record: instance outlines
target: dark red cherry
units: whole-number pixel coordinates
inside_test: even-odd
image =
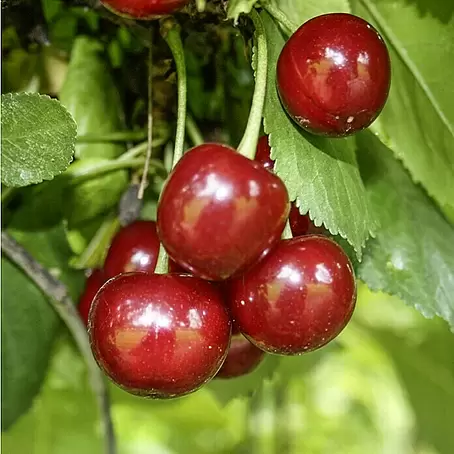
[[[89,334],[93,353],[99,365],[113,382],[132,394],[157,398],[169,398],[184,395],[197,389],[216,375],[226,357],[231,335],[231,324],[227,310],[218,292],[210,283],[188,275],[167,274],[127,273],[112,279],[99,291],[93,303],[89,319]]]
[[[188,4],[190,0],[101,0],[102,4],[117,14],[136,19],[149,19],[160,16],[172,14],[183,7]]]
[[[265,168],[270,171],[274,171],[274,160],[271,159],[271,148],[268,142],[268,138],[266,135],[260,137],[258,141],[255,158],[254,159],[261,164]]]
[[[258,348],[250,342],[241,334],[234,334],[232,337],[227,357],[221,368],[215,378],[234,378],[245,375],[253,371],[258,366],[265,356],[265,352]]]
[[[293,237],[295,237],[308,234],[311,224],[312,224],[308,215],[301,215],[298,207],[293,203],[289,215],[289,221]]]
[[[289,216],[289,220],[293,236],[299,236],[307,234],[312,224],[308,215],[301,215],[298,209],[293,202],[292,204]],[[263,136],[259,138],[255,157],[255,161],[260,162],[268,171],[274,171],[274,162],[271,158],[271,148],[268,142],[268,136]]]
[[[285,355],[299,354],[318,349],[336,337],[347,324],[354,310],[356,298],[356,289],[354,273],[348,257],[339,245],[325,236],[309,235],[282,241],[261,261],[241,277],[232,282],[230,288],[230,301],[232,317],[243,334],[258,347],[267,352]]]
[[[186,270],[177,263],[171,259],[169,259],[168,263],[168,267],[169,273],[188,274],[190,274],[190,272]]]
[[[178,163],[171,173],[160,197],[157,216],[158,234],[170,257],[180,265],[195,275],[210,280],[222,280],[241,272],[265,255],[279,240],[287,219],[289,210],[288,194],[285,185],[277,176],[267,171],[258,163],[244,157],[231,148],[220,144],[208,143],[189,150]]]
[[[372,26],[361,18],[348,14],[336,13],[318,16],[303,24],[289,39],[282,50],[277,65],[277,87],[282,102],[288,113],[301,127],[314,134],[335,137],[340,137],[352,134],[370,125],[378,115],[384,106],[389,92],[391,75],[389,54],[382,38]]]
[[[152,221],[135,221],[120,230],[113,239],[105,260],[104,269],[108,278],[113,277],[121,273],[139,271],[153,273],[156,265],[159,252],[160,245],[156,230],[156,223]]]
[[[96,294],[101,287],[106,281],[107,279],[103,270],[99,269],[94,269],[86,281],[84,290],[79,303],[78,309],[81,317],[86,325],[88,325],[88,315],[94,298]]]

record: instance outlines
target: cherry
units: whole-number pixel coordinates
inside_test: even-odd
[[[120,230],[113,239],[105,260],[104,269],[106,274],[109,278],[125,272],[141,271],[150,273],[154,272],[159,252],[160,245],[156,230],[156,223],[152,221],[135,221]]]
[[[289,218],[290,225],[293,236],[299,236],[307,234],[313,225],[308,215],[301,215],[298,208],[292,202]],[[263,167],[270,171],[274,171],[274,162],[271,158],[271,148],[269,145],[267,136],[263,136],[259,138],[255,158],[255,160],[263,165]]]
[[[289,39],[282,50],[277,65],[277,87],[282,103],[289,114],[301,127],[314,134],[335,137],[340,137],[352,134],[371,125],[384,106],[389,92],[391,75],[389,54],[382,38],[372,26],[361,18],[348,14],[336,13],[318,16],[303,24]]]
[[[194,391],[215,376],[226,357],[231,335],[231,322],[225,306],[218,292],[210,283],[188,275],[168,274],[126,273],[112,279],[98,292],[90,312],[89,333],[93,353],[99,365],[113,382],[132,394],[157,398],[168,398],[180,396]]]
[[[188,4],[190,0],[100,0],[107,8],[120,15],[136,19],[150,19],[154,17],[173,14],[179,9]]]
[[[157,223],[159,236],[170,257],[180,265],[198,277],[210,280],[222,280],[238,274],[261,258],[278,242],[284,227],[289,211],[288,193],[284,184],[277,176],[267,171],[258,163],[248,159],[229,147],[214,143],[208,143],[196,147],[188,151],[173,169],[163,189],[158,206]]]
[[[271,159],[271,148],[268,142],[268,136],[264,135],[259,138],[256,151],[255,157],[255,161],[259,162],[264,168],[272,172],[274,171],[274,160]]]
[[[292,233],[294,237],[305,235],[309,232],[310,227],[312,224],[308,215],[302,215],[300,212],[298,207],[293,203],[289,215],[289,221]]]
[[[267,352],[285,355],[299,354],[318,349],[336,337],[347,324],[354,310],[356,298],[356,289],[354,273],[348,257],[337,243],[325,237],[316,235],[309,235],[281,241],[271,253],[241,277],[232,281],[230,288],[230,303],[232,316],[242,333],[259,348]]]
[[[88,317],[92,302],[96,294],[101,287],[106,281],[107,279],[103,270],[101,269],[94,269],[90,275],[87,279],[85,284],[85,288],[82,294],[78,307],[79,313],[85,324],[88,325]]]
[[[251,343],[240,333],[235,333],[232,337],[227,357],[221,368],[215,378],[235,378],[250,373],[258,366],[265,356],[265,352],[261,350]]]

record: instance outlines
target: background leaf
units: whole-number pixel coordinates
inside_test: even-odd
[[[108,67],[103,57],[103,45],[97,40],[84,36],[79,36],[75,41],[73,48],[66,78],[60,93],[60,101],[70,110],[77,123],[79,136],[91,133],[100,135],[121,130],[123,129],[123,112],[120,97]],[[122,153],[125,148],[122,144],[108,143],[92,143],[88,144],[76,144],[76,158],[93,157],[114,158]]]
[[[387,42],[392,61],[392,79],[390,95],[384,110],[380,116],[380,128],[385,135],[385,142],[403,162],[417,182],[421,182],[430,194],[441,206],[454,204],[454,91],[450,88],[454,75],[454,3],[443,0],[426,1],[422,0],[409,2],[393,0],[356,0],[352,2],[354,13],[363,17],[378,27]]]
[[[454,229],[437,209],[421,188],[414,185],[409,176],[387,148],[368,131],[357,135],[361,171],[369,196],[370,202],[381,222],[381,228],[375,241],[370,242],[358,270],[358,275],[372,289],[399,296],[403,301],[419,310],[427,317],[439,316],[446,320],[454,331]]]
[[[124,170],[118,170],[100,175],[77,184],[69,184],[65,192],[66,199],[65,200],[64,213],[65,217],[68,221],[70,227],[91,219],[106,212],[117,204],[128,183],[128,172]],[[70,179],[72,174],[83,173],[103,164],[107,160],[100,158],[86,158],[77,161],[69,168],[66,176]]]
[[[8,429],[22,413],[28,409],[39,390],[47,368],[49,355],[58,324],[58,319],[42,294],[21,271],[16,268],[7,260],[2,257],[2,282],[8,282],[8,285],[2,285],[2,418],[2,430]]]
[[[2,316],[3,321],[2,326],[2,430],[6,429],[24,412],[28,409],[39,390],[46,373],[52,345],[59,324],[59,320],[46,298],[36,286],[18,269],[6,259],[2,258]],[[9,232],[20,243],[41,263],[49,268],[52,273],[68,284],[73,296],[77,296],[81,283],[81,275],[70,271],[66,264],[69,254],[62,227],[42,232],[26,232],[14,230]]]
[[[268,83],[264,114],[264,127],[272,147],[272,158],[276,160],[275,167],[276,172],[284,181],[288,189],[291,201],[296,199],[302,213],[309,213],[317,226],[324,224],[331,233],[341,235],[354,247],[359,258],[368,236],[375,232],[376,224],[373,214],[369,208],[366,193],[358,169],[355,156],[354,143],[352,139],[333,140],[315,137],[305,133],[289,119],[280,103],[276,89],[275,80],[276,62],[285,41],[274,22],[266,13],[262,13],[268,39],[269,56]]]
[[[2,94],[1,100],[2,120],[1,118],[2,134],[2,182],[8,186],[24,186],[52,179],[68,167],[73,157],[76,133],[76,126],[71,116],[59,102],[43,95],[22,93]]]
[[[293,23],[297,26],[301,25],[312,17],[332,12],[350,12],[350,5],[348,0],[325,0],[321,1],[317,0],[306,0],[302,2],[299,0],[271,0],[271,2],[283,12],[289,19]]]

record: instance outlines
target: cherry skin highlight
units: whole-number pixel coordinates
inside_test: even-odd
[[[294,203],[292,203],[289,218],[291,230],[294,237],[304,235],[308,233],[313,225],[309,216],[300,214],[299,210]],[[263,136],[259,138],[255,158],[255,160],[263,165],[263,167],[272,172],[274,171],[274,162],[271,158],[271,148],[269,145],[267,136]]]
[[[238,274],[264,256],[279,240],[289,213],[288,193],[284,184],[277,176],[267,171],[258,163],[244,157],[231,148],[220,144],[208,143],[188,150],[172,171],[163,189],[158,206],[157,221],[158,235],[169,255],[173,260],[196,276],[210,280],[222,280]]]
[[[104,269],[108,279],[121,273],[139,271],[153,273],[156,267],[160,244],[157,234],[155,221],[135,221],[120,230],[113,239],[105,260]]]
[[[289,115],[303,128],[312,134],[334,137],[341,137],[350,135],[369,126],[379,114],[384,106],[388,96],[391,77],[390,60],[387,48],[381,36],[370,24],[357,16],[341,13],[336,13],[318,16],[305,23],[292,35],[283,48],[277,63],[277,87],[282,102]]]
[[[231,334],[231,322],[225,306],[217,290],[209,283],[188,275],[168,274],[126,273],[109,280],[98,293],[93,303],[89,318],[89,335],[94,356],[100,367],[113,382],[132,394],[155,398],[173,398],[193,392],[216,375],[227,355]]]
[[[102,269],[94,269],[91,274],[87,278],[84,290],[79,302],[78,309],[80,315],[85,324],[88,325],[88,317],[89,313],[93,300],[95,296],[98,291],[106,281],[107,277]]]
[[[258,348],[249,341],[240,333],[232,334],[231,344],[226,359],[216,376],[216,378],[221,378],[223,379],[239,377],[247,374],[253,371],[261,363],[266,353]]]
[[[326,237],[315,235],[309,235],[281,241],[268,256],[241,277],[232,282],[230,288],[230,306],[232,318],[243,334],[258,347],[266,352],[284,355],[300,354],[318,349],[332,340],[341,332],[351,318],[356,303],[356,287],[354,273],[348,257],[339,245]]]
[[[135,19],[142,19],[144,20],[166,15],[169,15],[174,13],[188,4],[190,0],[101,0],[101,3],[110,10],[119,15]]]

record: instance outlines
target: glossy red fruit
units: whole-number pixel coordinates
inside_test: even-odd
[[[194,148],[187,152],[172,171],[161,195],[157,214],[158,234],[164,246],[172,259],[195,275],[210,280],[222,280],[241,272],[265,255],[279,239],[285,225],[289,210],[288,194],[285,186],[279,178],[266,170],[258,163],[248,159],[229,147],[214,143],[209,143]]]
[[[298,207],[293,203],[291,209],[289,216],[289,221],[293,237],[301,236],[307,234],[311,225],[312,224],[308,215],[301,215]]]
[[[336,337],[347,324],[354,310],[356,298],[356,286],[352,266],[347,256],[339,245],[326,237],[311,235],[281,241],[272,252],[254,267],[231,284],[230,295],[231,314],[242,333],[259,348],[267,352],[285,355],[299,354],[318,349]]]
[[[135,221],[120,230],[113,239],[105,260],[104,269],[108,278],[113,277],[121,273],[139,271],[153,273],[156,265],[159,252],[160,245],[156,230],[156,223],[152,221]]]
[[[96,294],[101,287],[106,281],[107,279],[103,270],[99,269],[94,269],[86,281],[84,290],[79,303],[78,309],[81,317],[86,325],[88,325],[88,315],[94,298]]]
[[[234,378],[245,375],[251,372],[260,364],[266,354],[250,342],[241,334],[235,334],[232,337],[227,357],[221,368],[215,378]]]
[[[312,224],[308,215],[301,215],[298,208],[292,202],[289,218],[292,233],[294,237],[307,234]],[[255,157],[255,161],[260,162],[268,171],[274,171],[274,162],[271,158],[271,148],[269,145],[267,136],[263,136],[259,138]]]
[[[268,141],[268,137],[266,135],[260,137],[258,141],[255,158],[254,159],[261,164],[265,168],[270,171],[274,171],[274,160],[271,159],[271,148]]]
[[[226,357],[231,335],[231,324],[229,316],[217,290],[210,284],[193,276],[172,274],[163,275],[140,273],[129,273],[118,276],[107,283],[96,296],[89,316],[89,334],[93,353],[99,365],[116,384],[132,394],[157,398],[170,398],[180,396],[194,391],[216,375]]]
[[[115,13],[123,16],[138,19],[149,19],[165,15],[169,15],[174,13],[189,3],[190,0],[101,0],[102,4]]]
[[[289,114],[301,127],[314,134],[335,137],[340,137],[352,134],[370,125],[378,115],[384,106],[387,99],[391,81],[390,59],[386,46],[381,36],[369,23],[358,17],[348,14],[337,13],[318,16],[303,24],[286,43],[280,55],[277,65],[277,87],[283,104]]]

